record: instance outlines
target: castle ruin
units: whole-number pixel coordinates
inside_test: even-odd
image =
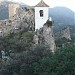
[[[16,8],[18,7],[17,5],[14,9],[13,5],[14,4],[10,5],[9,9],[10,9],[9,13],[10,12],[9,16],[10,14],[9,18],[10,16],[11,18],[5,20],[1,20],[0,23],[0,36],[6,36],[11,33],[13,32],[17,32],[18,30],[18,32],[24,29],[24,30],[27,29],[30,31],[34,31],[35,33],[35,15],[33,14],[35,14],[34,10],[30,8],[30,9],[26,8],[28,7],[18,8],[16,12]],[[43,25],[42,24],[43,27],[38,30],[37,34],[34,34],[34,40],[35,44],[42,44],[43,43],[49,46],[53,53],[55,49],[56,49],[54,37],[52,27],[52,23],[51,19],[52,18],[48,19],[48,16],[46,21],[44,20],[42,21],[45,21]],[[40,2],[44,3],[43,0]],[[11,8],[13,8],[12,10],[11,12]],[[41,19],[43,16],[41,18],[41,16],[40,14]],[[42,7],[43,9],[43,6]]]

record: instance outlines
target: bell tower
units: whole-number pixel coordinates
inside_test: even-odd
[[[47,19],[48,21],[49,15],[49,6],[42,0],[36,5],[35,6],[35,31],[37,29],[41,29],[39,28],[43,27],[44,23],[46,23]]]

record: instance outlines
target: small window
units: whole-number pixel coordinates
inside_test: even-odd
[[[43,17],[43,10],[38,11],[40,12],[40,17]]]

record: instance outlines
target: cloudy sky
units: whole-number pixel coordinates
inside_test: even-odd
[[[75,0],[44,0],[44,2],[48,4],[51,8],[57,6],[64,6],[69,8],[74,11],[75,11]],[[40,0],[9,0],[9,1],[22,2],[28,5],[33,6],[37,4]],[[1,1],[3,0],[0,0]],[[7,0],[5,0],[5,1],[6,1]]]

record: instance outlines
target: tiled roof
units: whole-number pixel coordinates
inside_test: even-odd
[[[34,6],[36,7],[50,7],[42,0],[36,5]]]

